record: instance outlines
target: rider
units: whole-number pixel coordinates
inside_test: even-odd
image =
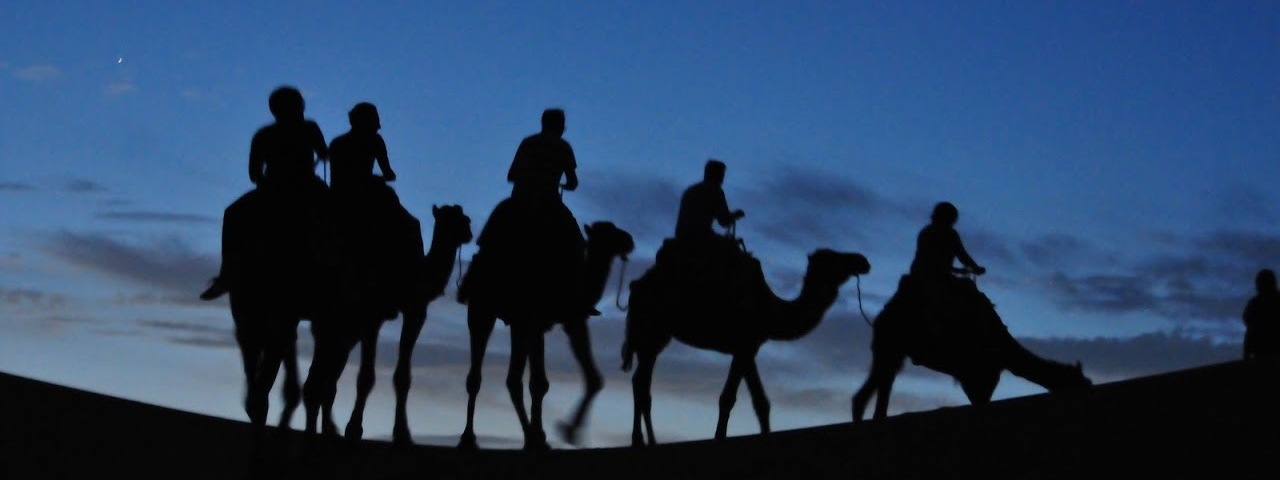
[[[1261,269],[1255,277],[1256,295],[1249,300],[1243,313],[1243,321],[1246,327],[1243,345],[1244,359],[1273,356],[1280,352],[1280,319],[1280,293],[1277,289],[1276,273],[1269,269]]]
[[[512,195],[496,207],[476,241],[477,245],[483,249],[494,241],[523,246],[532,246],[532,251],[526,250],[517,254],[529,258],[546,254],[567,268],[555,273],[563,278],[572,279],[582,259],[586,243],[575,217],[563,202],[559,190],[574,191],[579,184],[576,174],[576,161],[572,147],[562,137],[565,130],[565,115],[563,109],[551,108],[542,112],[540,132],[524,138],[519,145],[508,171],[507,179],[512,185]],[[459,300],[466,302],[467,292],[459,291]]]
[[[328,159],[329,151],[322,132],[315,122],[304,117],[305,103],[301,93],[294,87],[282,86],[272,92],[268,100],[269,108],[276,121],[259,129],[252,138],[248,166],[249,180],[258,187],[234,202],[224,211],[224,225],[222,237],[223,262],[219,273],[199,298],[206,300],[212,300],[226,293],[230,283],[226,269],[228,254],[234,254],[233,239],[228,238],[227,222],[254,213],[246,210],[261,208],[264,198],[271,200],[285,200],[292,206],[295,200],[307,201],[323,198],[328,188],[314,172],[315,161]]]
[[[722,187],[727,166],[721,161],[711,158],[705,163],[703,180],[687,188],[681,198],[675,234],[675,238],[684,242],[699,244],[707,244],[722,237],[714,232],[711,225],[714,221],[727,228],[746,215],[742,209],[730,211]]]
[[[375,161],[385,181],[396,181],[396,175],[390,165],[385,141],[378,132],[381,127],[377,108],[371,103],[363,102],[354,106],[348,113],[351,130],[333,140],[329,147],[333,176],[330,187],[337,193],[353,190],[358,191],[369,186],[373,179],[373,169]]]
[[[945,311],[952,311],[955,299],[962,285],[954,275],[954,263],[957,259],[974,274],[983,275],[987,269],[978,265],[965,249],[958,233],[954,228],[959,216],[957,208],[953,204],[944,201],[935,205],[931,218],[931,223],[923,228],[918,235],[916,252],[910,270],[911,276],[917,285],[923,288],[928,296],[933,298],[936,305],[942,306]]]

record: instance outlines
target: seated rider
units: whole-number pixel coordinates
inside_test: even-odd
[[[727,228],[746,215],[742,209],[730,211],[722,187],[727,166],[719,160],[711,159],[706,162],[704,169],[704,179],[686,189],[681,198],[675,234],[675,239],[682,243],[697,250],[719,249],[728,246],[736,247],[734,240],[715,232],[712,226],[713,221]]]
[[[562,109],[545,109],[541,118],[541,131],[522,139],[509,168],[507,179],[512,185],[512,194],[494,209],[476,241],[477,246],[489,257],[515,257],[538,263],[547,262],[540,268],[548,268],[553,276],[569,281],[575,281],[585,252],[586,243],[576,219],[562,201],[559,188],[573,192],[578,186],[575,155],[569,143],[562,138],[565,128],[565,115]],[[469,295],[465,288],[459,290],[458,300],[465,303]],[[474,262],[469,272],[475,272],[480,262]]]
[[[354,106],[348,114],[351,130],[333,140],[329,147],[330,161],[332,168],[331,190],[339,197],[354,197],[360,201],[377,200],[376,193],[384,191],[393,196],[393,192],[381,188],[383,183],[372,174],[375,162],[382,174],[381,180],[395,181],[397,177],[390,165],[385,141],[377,131],[381,128],[379,113],[372,103],[363,102]]]
[[[954,205],[948,202],[940,202],[935,206],[931,218],[931,223],[922,229],[918,235],[916,252],[910,270],[914,285],[922,289],[932,304],[946,312],[949,318],[954,311],[958,300],[963,299],[963,280],[955,277],[953,263],[957,260],[975,274],[980,275],[985,273],[986,269],[978,265],[965,249],[954,226],[958,220],[958,211]]]
[[[199,298],[206,300],[212,300],[226,293],[230,283],[227,270],[228,255],[234,255],[235,239],[229,238],[227,225],[229,219],[234,220],[256,212],[246,210],[262,209],[264,196],[273,201],[268,204],[282,203],[287,213],[295,206],[300,207],[306,202],[324,198],[328,188],[314,172],[316,160],[327,160],[329,152],[322,132],[315,122],[304,117],[305,105],[303,97],[296,88],[285,86],[272,91],[268,103],[275,122],[259,129],[252,138],[249,159],[249,179],[257,188],[243,196],[225,210],[222,240],[223,261],[219,273]]]

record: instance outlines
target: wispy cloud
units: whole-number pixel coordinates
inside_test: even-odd
[[[114,96],[119,96],[137,91],[137,87],[135,83],[127,81],[119,81],[117,82],[112,82],[104,87],[104,91],[107,95]]]
[[[145,211],[111,211],[97,213],[96,218],[107,220],[114,220],[132,222],[198,224],[217,223],[219,219],[206,215]]]
[[[49,309],[65,305],[67,300],[65,296],[24,288],[8,288],[0,286],[0,306],[7,308],[23,310],[42,309]]]
[[[156,240],[147,245],[130,245],[103,234],[88,234],[62,231],[50,236],[41,247],[49,253],[74,265],[161,289],[167,292],[189,293],[200,290],[211,274],[217,271],[218,265],[210,256],[194,253],[185,242],[174,238]]]
[[[36,82],[40,82],[54,80],[61,76],[61,72],[59,68],[50,64],[39,64],[15,69],[13,73],[14,77],[23,80]]]
[[[99,183],[93,181],[84,179],[74,179],[67,182],[64,186],[65,191],[73,193],[98,193],[108,191],[108,188]]]
[[[1060,270],[1051,274],[1049,293],[1063,309],[1107,313],[1149,312],[1177,321],[1236,322],[1245,302],[1253,293],[1252,278],[1260,268],[1275,267],[1280,261],[1280,235],[1245,231],[1219,230],[1195,237],[1161,236],[1165,251],[1122,263],[1111,257],[1096,258],[1082,263],[1092,265],[1108,265],[1113,268],[1105,271],[1073,274]]]
[[[18,192],[33,191],[37,189],[35,185],[23,182],[0,181],[0,192]]]

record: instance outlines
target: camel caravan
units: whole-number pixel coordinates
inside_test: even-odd
[[[578,187],[573,149],[563,138],[565,113],[557,108],[543,111],[541,130],[521,141],[507,175],[512,194],[497,205],[475,240],[478,249],[464,272],[459,249],[473,240],[472,222],[459,205],[434,205],[431,241],[425,244],[420,221],[403,206],[389,183],[395,181],[375,105],[361,102],[349,112],[351,130],[327,144],[318,125],[304,117],[304,100],[296,88],[280,87],[267,101],[276,121],[260,129],[250,142],[249,177],[254,187],[224,209],[221,269],[200,297],[206,301],[228,296],[245,377],[245,410],[259,438],[267,430],[269,395],[283,369],[281,429],[288,429],[299,403],[304,406],[306,437],[362,439],[365,404],[374,384],[378,333],[387,321],[402,319],[394,378],[395,400],[393,444],[412,445],[406,403],[412,378],[411,357],[431,306],[457,272],[457,301],[466,305],[471,355],[466,423],[458,448],[479,449],[473,421],[487,343],[499,319],[510,329],[511,354],[506,383],[523,432],[525,450],[549,450],[542,419],[543,399],[549,389],[544,352],[545,333],[560,324],[583,374],[583,393],[570,418],[556,429],[566,443],[578,446],[592,403],[605,384],[594,360],[588,327],[616,260],[626,262],[636,247],[631,234],[608,220],[580,225],[560,196]],[[731,360],[714,438],[724,438],[740,382],[745,380],[762,433],[770,432],[769,401],[754,358],[765,342],[802,339],[820,323],[849,279],[869,273],[871,264],[863,254],[820,248],[810,252],[799,296],[789,300],[778,297],[768,285],[760,263],[736,236],[734,226],[746,213],[728,208],[723,189],[725,163],[712,159],[705,164],[704,179],[683,192],[675,235],[662,243],[652,267],[631,283],[621,366],[632,374],[634,408],[632,444],[655,445],[651,391],[656,358],[673,339],[692,347],[725,353]],[[909,357],[915,364],[953,376],[974,405],[988,403],[1004,369],[1056,392],[1090,387],[1081,367],[1040,358],[1017,343],[971,277],[986,272],[965,251],[954,227],[959,212],[944,201],[935,208],[933,221],[920,232],[915,260],[873,325],[871,372],[853,399],[852,418],[859,422],[872,395],[877,396],[874,418],[886,417],[892,382]],[[356,399],[344,430],[339,432],[332,410],[339,380],[355,347],[360,346]],[[298,379],[297,328],[308,320],[315,347],[305,381]],[[314,172],[321,161],[332,167],[332,178],[321,178]],[[522,382],[529,369],[528,410]]]

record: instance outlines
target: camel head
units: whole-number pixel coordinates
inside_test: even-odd
[[[587,240],[588,250],[593,250],[610,258],[615,255],[626,261],[628,255],[633,252],[635,245],[631,234],[615,226],[612,222],[604,221],[598,221],[591,224],[584,224]]]
[[[460,245],[470,242],[473,237],[470,218],[464,214],[461,206],[453,205],[437,206],[433,205],[432,212],[435,222],[438,240],[454,245]]]
[[[815,281],[824,284],[837,286],[842,284],[853,276],[869,273],[870,265],[866,257],[860,254],[839,252],[824,248],[815,251],[809,255],[809,267],[806,277],[806,282]]]

